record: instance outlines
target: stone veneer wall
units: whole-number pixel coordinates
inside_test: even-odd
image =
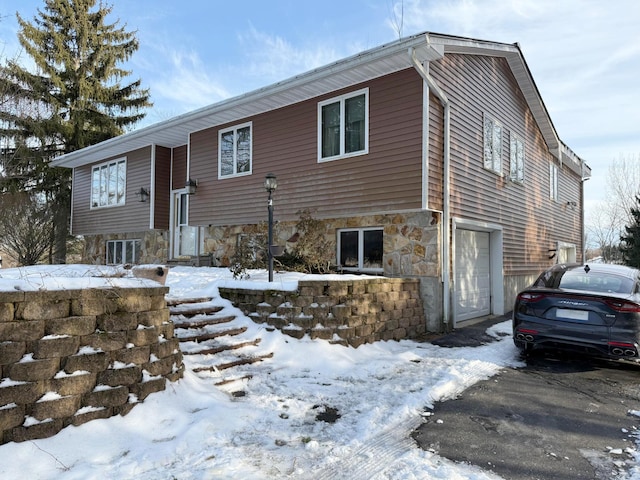
[[[336,249],[337,231],[342,229],[378,227],[383,229],[383,275],[387,277],[420,278],[421,282],[422,302],[429,332],[439,332],[446,328],[442,319],[441,248],[441,213],[428,210],[411,210],[368,215],[321,219],[326,227],[325,239]],[[199,235],[203,255],[211,255],[212,266],[226,267],[230,265],[241,235],[266,234],[266,224],[250,225],[205,226],[199,227]],[[167,263],[170,237],[169,232],[149,231],[138,234],[85,236],[86,243],[82,263],[105,263],[105,244],[107,240],[142,238],[142,258],[140,263]],[[274,233],[274,244],[284,246],[290,252],[296,244],[287,240],[296,239],[296,221],[277,221]]]
[[[379,227],[383,229],[383,241],[384,245],[383,264],[384,275],[391,277],[440,277],[440,212],[420,210],[361,216],[321,219],[326,227],[325,239],[336,249],[337,230],[344,229]],[[212,254],[217,265],[230,266],[240,235],[250,235],[266,231],[258,225],[206,226],[202,232],[204,251],[200,253]],[[278,222],[274,232],[274,244],[285,246],[290,251],[295,244],[287,242],[290,238],[295,238],[296,222]]]
[[[170,235],[168,231],[156,230],[150,230],[142,232],[121,234],[88,235],[84,236],[84,248],[79,263],[92,264],[105,264],[106,260],[106,242],[110,240],[140,240],[141,244],[141,257],[139,260],[139,264],[151,264],[166,263],[169,255],[169,239]]]
[[[0,292],[0,444],[52,436],[68,425],[79,425],[90,420],[125,414],[150,394],[165,389],[166,380],[174,381],[181,377],[184,369],[178,342],[174,335],[164,295],[168,292],[168,287],[114,288],[77,290]]]
[[[441,213],[427,210],[415,210],[372,215],[322,219],[326,227],[325,238],[336,248],[337,231],[341,229],[379,227],[383,229],[383,273],[384,277],[403,278],[420,278],[422,303],[428,331],[435,332],[442,332],[446,327],[443,323],[442,308],[441,261],[440,256],[441,234],[440,229]],[[239,235],[250,235],[265,230],[255,225],[242,226],[215,226],[203,228],[202,235],[205,253],[212,253],[215,265],[228,266],[235,250]],[[282,245],[291,250],[295,244],[286,241],[296,236],[296,222],[278,222],[275,229],[275,244]]]
[[[398,340],[416,337],[426,332],[425,318],[420,293],[420,282],[416,279],[384,278],[366,278],[360,279],[338,280],[312,280],[298,281],[298,291],[269,290],[265,291],[233,288],[219,288],[220,295],[230,300],[256,322],[268,324],[295,338],[301,338],[307,334],[313,339],[317,338],[355,347],[381,340]]]

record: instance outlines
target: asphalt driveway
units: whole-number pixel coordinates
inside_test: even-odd
[[[433,413],[414,433],[414,438],[421,448],[433,451],[450,460],[474,464],[510,480],[613,479],[628,470],[631,450],[635,450],[640,418],[631,412],[640,410],[640,366],[578,358],[556,354],[544,354],[528,359],[526,367],[519,369],[505,369],[501,373],[466,390],[460,398],[435,405]],[[474,346],[493,339],[484,333],[487,327],[506,318],[493,319],[462,329],[433,341],[442,346]]]

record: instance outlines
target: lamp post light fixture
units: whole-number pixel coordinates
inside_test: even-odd
[[[273,282],[273,258],[274,258],[272,250],[273,238],[273,206],[272,193],[277,189],[277,179],[274,173],[268,173],[265,178],[264,185],[265,189],[268,193],[268,244],[267,248],[268,260],[268,281]]]

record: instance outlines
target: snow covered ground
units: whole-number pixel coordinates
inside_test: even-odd
[[[189,371],[189,356],[185,356],[186,370],[183,380],[167,384],[166,391],[153,394],[126,416],[93,421],[78,427],[68,427],[52,438],[0,446],[0,477],[4,479],[225,479],[275,479],[279,478],[330,479],[495,479],[500,477],[473,466],[456,464],[417,447],[409,435],[430,412],[434,402],[455,397],[471,385],[495,374],[502,368],[522,366],[510,335],[510,322],[499,323],[490,331],[497,341],[477,348],[442,348],[428,343],[388,341],[351,349],[321,340],[297,340],[248,321],[275,355],[267,361],[269,373],[255,376],[246,386],[246,396],[235,398]],[[0,270],[0,290],[51,288],[74,288],[87,284],[88,276],[126,274],[122,269],[72,265]],[[236,283],[227,269],[178,267],[171,269],[167,279],[171,297],[217,297],[218,286]],[[278,286],[293,290],[300,274],[276,274]],[[256,271],[242,286],[264,287],[266,283],[266,272]],[[91,279],[92,283],[149,282],[127,278]],[[219,298],[214,301],[230,313],[243,315],[228,302]],[[322,412],[340,415],[335,422],[318,421],[317,416]]]

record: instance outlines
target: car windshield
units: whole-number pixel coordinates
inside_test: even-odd
[[[558,288],[575,290],[612,293],[632,293],[634,282],[630,278],[609,274],[591,272],[587,273],[581,270],[572,270],[564,273],[560,279]]]

